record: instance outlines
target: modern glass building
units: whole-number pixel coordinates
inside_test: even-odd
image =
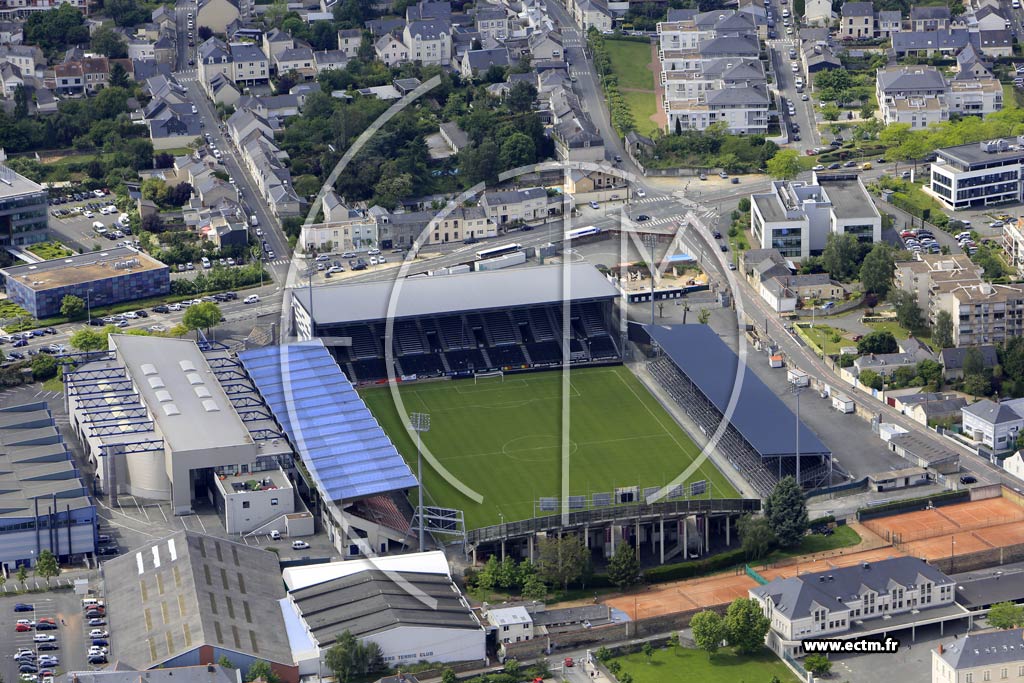
[[[0,246],[22,246],[44,241],[48,238],[48,195],[43,187],[8,168],[0,163]]]

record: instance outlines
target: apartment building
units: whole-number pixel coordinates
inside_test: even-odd
[[[842,634],[850,630],[854,623],[886,620],[897,614],[909,613],[952,604],[954,600],[955,581],[920,558],[901,557],[804,574],[792,578],[776,579],[749,591],[749,596],[760,604],[771,625],[767,640],[768,646],[780,655],[801,656],[805,654],[801,642],[806,638],[825,638]]]
[[[876,94],[882,116],[885,123],[907,123],[914,129],[922,129],[934,123],[948,120],[951,113],[973,115],[984,115],[1001,110],[1003,105],[1001,84],[983,67],[981,71],[962,67],[954,79],[947,79],[938,68],[927,66],[897,66],[879,69],[876,76]]]
[[[713,124],[724,123],[729,132],[741,134],[767,134],[770,100],[764,70],[759,58],[760,50],[755,19],[747,13],[728,10],[700,13],[690,10],[669,10],[668,21],[658,23],[659,55],[661,66],[660,80],[665,87],[664,105],[669,131],[702,130]]]
[[[932,163],[930,181],[926,190],[948,208],[954,210],[1021,201],[1024,167],[1024,135],[1012,140],[999,139],[938,149],[936,161]]]
[[[932,298],[932,307],[936,315],[941,309],[949,312],[953,321],[953,341],[955,346],[982,344],[997,344],[1024,334],[1024,285],[1002,285],[979,281],[973,284],[962,284],[947,288],[939,288]]]
[[[441,19],[428,19],[409,22],[405,28],[402,42],[408,47],[408,58],[412,61],[421,63],[425,65],[436,65],[447,66],[451,64],[452,46],[451,22]]]
[[[1002,240],[1004,250],[1010,265],[1016,268],[1019,275],[1024,276],[1024,219],[1018,219],[1015,221],[1009,221],[1004,223]]]
[[[895,264],[894,283],[897,288],[915,295],[919,307],[926,313],[930,322],[934,325],[934,313],[932,309],[932,297],[941,291],[948,290],[961,285],[972,285],[981,282],[981,268],[973,263],[966,254],[922,254],[909,261],[900,261]]]
[[[0,0],[0,17],[7,19],[12,19],[16,17],[24,18],[35,12],[51,10],[67,4],[73,7],[88,17],[89,11],[89,4],[87,0]]]
[[[489,191],[484,193],[481,202],[487,216],[500,226],[510,222],[520,220],[528,223],[543,220],[548,216],[548,198],[546,189],[542,187],[500,191]]]
[[[232,64],[232,76],[236,84],[245,85],[256,85],[269,83],[269,64],[266,56],[259,47],[249,43],[232,43],[228,45]]]
[[[774,181],[769,192],[751,195],[751,228],[759,249],[777,249],[783,257],[798,260],[823,251],[829,234],[853,234],[859,241],[873,243],[881,240],[881,216],[857,174],[816,175],[811,182],[797,181]]]

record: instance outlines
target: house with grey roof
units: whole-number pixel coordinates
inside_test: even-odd
[[[442,138],[454,154],[457,154],[468,146],[470,142],[468,136],[455,121],[451,121],[440,124],[439,131]]]
[[[941,349],[939,353],[939,359],[943,366],[945,378],[949,380],[960,379],[963,375],[964,360],[969,350],[974,349],[981,355],[983,369],[992,369],[998,362],[996,347],[990,343],[976,346],[967,346]]]
[[[509,66],[511,62],[508,50],[504,47],[491,49],[473,50],[466,52],[461,61],[460,72],[464,79],[472,79],[480,76],[487,72],[490,68],[495,66],[503,68]]]
[[[995,452],[1000,452],[1016,448],[1017,437],[1024,425],[1024,399],[1015,399],[1004,401],[992,401],[987,398],[962,408],[963,424],[963,435]]]
[[[337,41],[338,49],[346,58],[350,59],[356,57],[361,46],[363,37],[362,29],[339,29],[337,35]]]
[[[919,32],[938,31],[950,28],[951,13],[949,7],[944,5],[938,5],[922,6],[916,5],[911,7],[909,17],[909,25],[911,31]]]
[[[874,8],[871,2],[844,2],[841,8],[842,12],[839,35],[841,39],[858,39],[873,38],[876,32]]]
[[[1011,675],[1018,680],[1024,673],[1024,628],[969,633],[963,638],[947,639],[931,651],[932,683],[957,682],[974,682],[1005,680]]]
[[[488,191],[482,197],[481,204],[488,217],[500,226],[513,221],[523,221],[529,223],[542,221],[548,217],[548,198],[546,189],[541,187],[534,187],[521,189]]]
[[[600,162],[604,160],[604,146],[603,139],[588,113],[584,111],[578,98],[572,90],[569,83],[564,83],[555,87],[547,94],[548,109],[552,122],[551,136],[555,143],[556,154],[561,161],[581,161]]]
[[[968,31],[964,29],[944,29],[933,31],[902,31],[892,36],[892,51],[898,57],[911,56],[930,57],[937,54],[946,55],[951,57],[968,45],[970,39]]]
[[[1003,94],[1001,85],[986,69],[970,66],[978,62],[974,59],[967,62],[969,68],[961,68],[954,79],[948,79],[938,68],[927,66],[895,66],[879,69],[876,75],[876,95],[883,120],[887,123],[909,123],[914,130],[924,128],[931,124],[947,120],[952,113],[982,115],[999,111],[1003,105]],[[893,37],[894,45],[910,33],[900,33]],[[934,37],[939,33],[928,33]]]
[[[452,49],[452,28],[450,20],[445,19],[422,19],[409,22],[405,27],[402,41],[408,49],[408,59],[426,65],[436,65],[447,66],[451,63]]]
[[[803,656],[803,639],[837,637],[859,625],[869,629],[873,622],[889,621],[901,615],[935,609],[955,609],[954,601],[955,581],[922,559],[911,557],[898,557],[874,562],[867,562],[774,580],[749,590],[749,596],[758,602],[771,625],[766,644],[779,655]]]
[[[885,38],[891,38],[892,34],[897,33],[903,30],[902,23],[903,25],[902,13],[898,10],[884,10],[877,12],[876,18],[878,35]]]

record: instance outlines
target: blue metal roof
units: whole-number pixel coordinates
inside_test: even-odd
[[[723,414],[726,409],[732,392],[739,361],[738,357],[709,326],[700,324],[665,326],[644,325],[644,328],[672,361]],[[796,454],[795,414],[756,374],[751,368],[747,368],[731,420],[732,424],[762,457],[792,456]],[[830,449],[821,442],[817,435],[801,422],[800,427],[800,455],[830,455]],[[763,356],[754,354],[752,362],[763,362]]]
[[[417,482],[408,466],[320,340],[307,343],[267,347],[239,353],[242,364],[326,497],[333,501],[350,500],[415,487]]]

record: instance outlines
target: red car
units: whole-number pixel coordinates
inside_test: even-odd
[[[55,624],[55,619],[50,617],[43,617],[39,619],[37,623],[44,623]]]
[[[574,665],[574,661],[572,657],[566,657],[564,661],[564,665],[567,667],[573,667]]]
[[[16,624],[16,632],[27,632],[32,631],[32,627],[27,624]]]

